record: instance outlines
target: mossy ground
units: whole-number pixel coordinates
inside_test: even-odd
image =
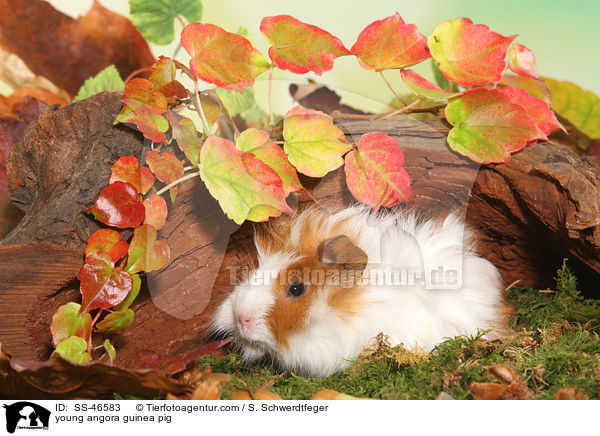
[[[520,333],[514,338],[503,341],[488,341],[481,339],[482,333],[474,337],[458,337],[448,340],[436,347],[428,359],[413,365],[400,367],[386,359],[354,364],[353,368],[326,378],[303,378],[290,373],[281,373],[266,364],[245,365],[237,354],[229,354],[219,359],[209,355],[199,359],[200,367],[211,364],[213,372],[229,373],[235,376],[233,381],[223,386],[223,398],[228,398],[237,389],[266,389],[276,393],[285,399],[308,399],[319,390],[330,389],[358,397],[389,399],[435,399],[443,390],[456,399],[471,399],[469,385],[473,382],[498,382],[488,372],[487,365],[504,362],[522,377],[537,399],[553,399],[556,391],[563,387],[573,387],[581,394],[593,399],[599,398],[600,391],[600,300],[583,299],[576,288],[576,279],[564,265],[557,273],[555,290],[536,290],[528,287],[514,288],[508,291],[509,298],[516,310],[514,329]]]

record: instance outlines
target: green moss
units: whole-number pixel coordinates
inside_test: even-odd
[[[429,359],[412,366],[397,367],[386,360],[357,363],[350,369],[325,378],[304,378],[291,373],[280,374],[274,367],[262,364],[245,365],[237,354],[229,354],[219,360],[209,355],[198,360],[201,366],[211,365],[214,372],[234,374],[234,381],[224,385],[223,398],[229,398],[233,391],[240,389],[264,389],[273,391],[285,399],[308,399],[318,390],[331,389],[357,397],[389,399],[434,399],[444,390],[456,399],[472,399],[469,389],[471,382],[498,382],[488,373],[487,366],[494,363],[505,363],[522,377],[538,399],[551,399],[558,388],[570,386],[591,398],[598,398],[600,390],[600,339],[598,335],[600,328],[600,301],[584,299],[576,289],[576,279],[564,264],[556,275],[556,289],[552,291],[541,291],[526,287],[509,289],[509,299],[516,309],[515,330],[521,333],[507,341],[489,341],[482,339],[484,331],[472,337],[456,337],[436,346]]]

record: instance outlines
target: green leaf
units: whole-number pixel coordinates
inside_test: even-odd
[[[152,225],[144,224],[134,229],[134,235],[130,243],[128,262],[126,270],[132,274],[141,271],[148,272],[161,269],[169,262],[170,256],[170,250],[165,240],[157,240],[157,231]]]
[[[110,361],[111,365],[116,357],[116,351],[114,347],[108,339],[106,339],[103,344],[104,347],[109,358],[109,363]]]
[[[74,97],[73,102],[75,102],[89,97],[99,92],[111,90],[123,90],[125,86],[123,81],[118,71],[114,65],[110,65],[102,70],[95,76],[88,78],[80,88],[76,96]]]
[[[439,68],[439,62],[436,61],[432,59],[431,66],[435,81],[439,87],[446,90],[450,90],[450,84],[448,80],[444,77]]]
[[[216,91],[217,95],[229,113],[232,117],[240,114],[253,107],[255,102],[254,91],[253,87],[246,87],[242,93],[221,88],[217,88]]]
[[[53,316],[50,328],[54,346],[58,345],[59,343],[72,336],[76,336],[80,337],[86,341],[88,340],[91,332],[91,325],[92,319],[90,313],[85,313],[79,316],[80,305],[76,303],[72,302],[61,306]]]
[[[174,37],[174,21],[177,15],[182,15],[189,23],[201,21],[203,9],[201,0],[129,0],[131,20],[136,26],[142,35],[150,42],[160,45],[166,45],[173,41]]]
[[[113,312],[109,314],[101,321],[96,325],[98,333],[118,333],[123,331],[133,323],[134,319],[134,311],[130,309],[126,309],[125,311],[119,311]]]
[[[123,311],[129,308],[139,293],[141,286],[141,279],[138,274],[131,274],[133,282],[132,289],[127,296],[120,304],[114,306],[114,310],[119,311]]]
[[[64,359],[76,364],[84,364],[91,361],[91,357],[87,350],[87,342],[83,339],[77,336],[71,336],[58,344],[53,354],[57,354]]]
[[[554,111],[574,125],[580,131],[592,139],[600,138],[600,97],[590,91],[587,91],[576,85],[567,81],[559,81],[554,79],[544,78],[551,90],[553,97],[551,107]]]

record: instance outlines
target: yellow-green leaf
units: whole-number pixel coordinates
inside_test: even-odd
[[[342,156],[352,148],[345,141],[345,137],[341,129],[334,125],[331,117],[319,111],[295,107],[285,115],[283,134],[285,142],[284,148],[289,160],[299,172],[311,177],[322,177],[341,166],[344,162]]]

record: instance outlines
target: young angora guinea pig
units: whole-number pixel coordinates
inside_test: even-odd
[[[334,213],[312,207],[291,219],[289,224],[255,237],[259,265],[221,302],[213,318],[212,329],[216,333],[233,335],[233,341],[246,361],[266,358],[273,361],[282,369],[306,376],[327,376],[352,364],[362,350],[381,332],[389,336],[392,346],[402,343],[407,348],[418,346],[429,350],[448,337],[476,334],[480,330],[490,329],[488,339],[511,333],[506,324],[511,311],[505,299],[500,275],[494,266],[475,252],[475,236],[455,214],[439,220],[423,220],[406,208],[374,214],[365,206],[352,206]]]

